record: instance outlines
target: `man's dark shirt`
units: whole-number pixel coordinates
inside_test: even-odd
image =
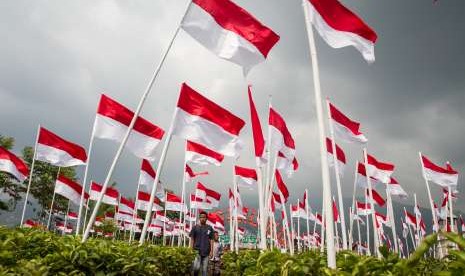
[[[195,225],[192,229],[190,233],[190,237],[194,239],[194,249],[199,252],[200,256],[204,257],[209,256],[210,250],[210,242],[213,238],[213,229],[211,226],[207,225]]]

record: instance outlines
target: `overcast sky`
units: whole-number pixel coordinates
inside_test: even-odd
[[[3,39],[0,45],[0,134],[16,138],[14,152],[18,153],[25,145],[33,145],[38,123],[67,139],[88,147],[92,125],[100,94],[104,93],[131,108],[135,108],[178,23],[187,4],[187,0],[123,1],[30,1],[0,1],[0,35]],[[461,173],[465,171],[464,125],[465,109],[465,0],[443,0],[434,5],[431,0],[345,0],[344,4],[362,17],[379,35],[375,49],[376,63],[368,65],[354,48],[332,49],[316,36],[323,96],[329,96],[338,107],[352,118],[361,122],[361,128],[369,140],[368,151],[379,159],[396,164],[395,176],[410,196],[408,204],[413,204],[413,193],[417,193],[421,207],[429,207],[425,185],[421,175],[418,151],[422,151],[439,165],[449,160]],[[247,81],[253,85],[254,98],[264,125],[267,117],[268,96],[272,95],[273,105],[285,118],[295,138],[300,169],[292,179],[286,180],[293,201],[309,188],[312,207],[320,210],[321,184],[318,141],[312,74],[301,0],[234,0],[281,36],[281,41],[271,50],[268,60],[252,69]],[[215,56],[181,30],[142,111],[144,117],[167,130],[183,81],[245,120],[247,124],[241,135],[247,144],[237,164],[245,166],[254,166],[246,83],[238,66]],[[134,197],[141,161],[126,150],[112,178],[125,196]],[[171,189],[180,192],[184,143],[181,139],[173,138],[161,180]],[[90,162],[90,177],[99,182],[103,181],[117,147],[116,143],[96,139]],[[209,186],[222,192],[224,204],[227,189],[232,183],[231,160],[226,160],[223,166],[207,168],[211,175],[200,180]],[[342,182],[344,197],[351,197],[355,161],[361,158],[361,147],[340,142],[348,157],[349,164]],[[246,205],[256,205],[256,190],[242,190]],[[459,180],[460,199],[457,208],[464,211],[462,176]],[[432,183],[434,197],[439,201],[440,189]],[[76,169],[81,179],[84,167]]]

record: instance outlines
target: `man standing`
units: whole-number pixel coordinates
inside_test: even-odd
[[[207,218],[207,213],[203,210],[199,215],[200,224],[195,225],[192,229],[190,233],[191,240],[190,241],[190,245],[196,252],[197,250],[197,255],[194,261],[193,266],[194,276],[197,276],[200,269],[202,272],[202,276],[207,276],[208,266],[208,260],[212,257],[213,249],[212,251],[213,244],[211,241],[213,238],[213,228],[206,224]]]

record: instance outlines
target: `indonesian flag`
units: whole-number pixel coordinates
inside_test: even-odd
[[[269,52],[272,48],[279,40],[279,36],[270,29],[265,26],[245,10],[228,0],[193,0],[185,17],[182,23],[182,28],[201,44],[220,58],[228,60],[241,66],[246,74],[253,66],[265,60]]]
[[[197,172],[199,173],[194,172],[190,166],[186,164],[185,169],[185,178],[187,182],[189,182],[193,179],[198,176],[206,175],[210,174],[206,171],[202,172]]]
[[[407,199],[408,195],[403,189],[397,181],[397,180],[392,177],[390,177],[390,181],[387,185],[387,193],[388,191],[391,195],[395,195],[405,199],[406,197]]]
[[[185,220],[191,222],[195,222],[196,220],[195,214],[190,212],[189,211],[186,215]]]
[[[182,211],[187,209],[185,208],[183,208],[183,204],[181,198],[174,194],[168,192],[167,195],[167,197],[165,203],[165,209],[168,210],[181,212]]]
[[[405,239],[408,236],[409,230],[408,226],[402,219],[402,235]]]
[[[156,220],[158,220],[162,222],[168,223],[169,221],[169,219],[163,214],[165,213],[160,210],[157,210],[156,213],[156,217],[155,215]]]
[[[415,229],[416,227],[416,223],[417,221],[415,215],[410,214],[409,212],[405,211],[405,219],[406,223],[414,227]]]
[[[102,217],[96,217],[94,224],[96,226],[101,226],[103,223],[104,218]]]
[[[458,172],[453,169],[448,163],[445,168],[441,167],[431,162],[428,158],[423,155],[421,155],[423,165],[423,169],[424,177],[428,180],[433,182],[443,187],[457,186],[458,178]]]
[[[284,198],[284,199],[286,203],[289,196],[289,192],[286,185],[283,180],[281,176],[281,175],[277,169],[275,172],[275,175],[277,186]]]
[[[274,192],[272,192],[273,196],[272,199],[274,203],[274,207],[277,209],[281,209],[282,207],[283,201],[282,203],[280,195]],[[274,210],[273,211],[274,213]]]
[[[120,198],[119,207],[119,212],[126,212],[131,214],[134,213],[135,207],[135,203],[132,201],[124,197],[122,197]]]
[[[285,171],[287,176],[290,177],[292,177],[293,173],[298,170],[299,164],[297,160],[295,156],[292,160],[292,162],[288,159],[286,157],[281,151],[279,151],[277,156],[276,167],[277,169]]]
[[[333,197],[332,206],[333,212],[333,216],[334,222],[335,222],[339,223],[340,221],[339,212],[337,208],[337,206]]]
[[[82,192],[82,187],[81,185],[66,177],[62,175],[59,175],[55,183],[55,187],[54,192],[68,199],[79,206],[81,198]],[[89,194],[85,193],[85,199],[89,199]]]
[[[68,215],[68,220],[77,220],[78,216],[78,214],[74,212],[69,212]]]
[[[211,203],[211,207],[214,208],[218,207],[219,206],[219,202],[221,198],[221,194],[204,186],[202,183],[198,182],[197,184],[195,193],[197,197],[204,198],[205,200],[209,200]]]
[[[243,236],[245,233],[245,228],[240,227],[239,226],[237,230],[239,235],[239,236]]]
[[[267,161],[265,157],[265,140],[263,134],[259,117],[252,97],[251,91],[251,87],[249,84],[248,89],[248,96],[251,115],[251,121],[252,131],[254,143],[254,147],[257,166],[259,167],[266,163]]]
[[[131,110],[102,93],[96,116],[94,132],[96,137],[103,139],[108,139],[118,142],[122,141],[135,114]],[[134,126],[127,141],[126,146],[135,156],[153,161],[155,158],[155,151],[158,144],[162,139],[164,134],[164,130],[155,125],[143,118],[139,116],[136,121]]]
[[[117,206],[118,202],[119,192],[115,189],[111,187],[108,187],[103,198],[102,202],[110,205],[114,205]],[[97,201],[101,192],[102,192],[102,185],[92,181],[91,186],[90,195],[90,199],[93,200]]]
[[[150,194],[139,190],[136,205],[138,210],[140,210],[147,211],[149,207],[148,207],[150,203]],[[154,197],[154,203],[153,201],[152,211],[158,211],[163,210],[163,209],[160,204],[161,204],[160,198]]]
[[[191,196],[190,207],[193,209],[203,209],[205,210],[212,209],[211,202],[211,201],[201,198],[193,194],[191,194]],[[195,222],[195,217],[194,220]]]
[[[132,224],[134,213],[130,212],[122,211],[123,210],[118,210],[118,213],[116,215],[116,219],[120,221],[129,222],[131,222]],[[138,220],[137,213],[136,215],[136,219],[134,223],[139,223]]]
[[[227,156],[237,156],[242,148],[242,142],[239,138],[239,134],[245,123],[243,120],[228,111],[200,94],[183,82],[181,89],[174,121],[173,130],[172,134],[202,145],[212,150]]]
[[[29,219],[25,221],[23,225],[23,227],[27,228],[31,228],[39,226],[39,223],[30,219]]]
[[[306,211],[299,207],[301,206],[297,205],[291,205],[291,217],[297,218],[301,218],[306,219],[307,217]]]
[[[189,162],[194,163],[201,165],[211,165],[220,166],[224,158],[224,155],[214,151],[206,147],[196,143],[189,141],[187,141],[185,160]]]
[[[144,159],[143,158],[142,163],[139,178],[139,183],[140,185],[150,187],[148,186],[155,182],[156,173],[155,171],[148,160]]]
[[[359,131],[360,123],[353,121],[336,108],[333,104],[329,103],[331,120],[333,120],[335,132],[337,136],[341,139],[345,140],[347,142],[365,143],[369,140]],[[335,0],[331,0],[327,2],[331,2]]]
[[[17,180],[21,182],[25,180],[29,175],[29,170],[26,164],[19,158],[15,155],[9,151],[2,147],[0,147],[0,171],[6,172],[10,174],[16,178]]]
[[[455,189],[451,191],[451,197],[453,201],[457,200],[459,191]],[[446,196],[448,197],[449,192],[448,188],[444,188],[442,189],[443,193],[443,196],[446,197]]]
[[[237,178],[237,183],[239,186],[243,186],[251,188],[256,186],[258,178],[257,173],[255,169],[246,168],[244,167],[236,166],[234,167],[235,171],[235,174]]]
[[[372,189],[372,194],[374,202],[376,202],[380,207],[384,206],[386,202],[380,194],[374,189]],[[366,191],[367,196],[370,197],[368,188]]]
[[[305,190],[304,193],[302,201],[299,202],[299,207],[306,212],[307,196],[307,190]]]
[[[60,137],[46,129],[42,127],[40,129],[37,147],[36,160],[38,160],[49,163],[56,166],[63,167],[67,167],[79,165],[86,165],[87,157],[85,149],[78,145],[70,142]]]
[[[372,156],[368,154],[367,155],[367,159],[368,167],[367,165],[368,172],[370,176],[375,178],[384,183],[389,183],[390,181],[391,176],[394,170],[394,164],[384,163],[377,160]]]
[[[363,188],[368,188],[367,180],[366,176],[367,177],[365,165],[363,163],[357,162],[357,179],[356,183],[358,187]],[[373,187],[377,187],[381,184],[378,179],[375,179],[375,178],[371,176],[370,178],[372,186]]]
[[[390,226],[389,221],[387,217],[387,216],[384,215],[380,213],[376,212],[375,211],[375,216],[377,221],[379,224],[383,224],[389,227]]]
[[[444,196],[443,199],[440,210],[438,210],[438,215],[442,220],[446,220],[448,215],[448,210],[447,206],[448,202],[448,196]]]
[[[358,216],[359,215],[371,215],[372,213],[371,206],[368,202],[367,204],[360,202],[357,201],[356,204],[356,208]]]
[[[269,128],[271,132],[271,140],[270,142],[273,149],[277,150],[282,152],[285,157],[289,160],[293,160],[295,156],[295,143],[293,138],[282,116],[274,110],[274,109],[270,107],[269,112]]]
[[[336,149],[336,153],[339,171],[339,173],[342,177],[345,167],[346,163],[346,159],[344,151],[337,144],[335,145]],[[327,137],[326,140],[326,146],[328,154],[328,162],[329,166],[334,166],[334,161],[333,152],[332,141],[331,139]]]
[[[207,219],[207,224],[215,228],[215,227],[224,230],[224,221],[221,217],[221,216],[216,213],[212,212],[208,214]]]
[[[365,60],[370,63],[375,61],[374,46],[377,39],[377,34],[356,15],[344,6],[337,0],[308,0],[307,8],[310,16],[310,21],[326,43],[333,48],[340,48],[348,46],[353,46],[360,52]]]

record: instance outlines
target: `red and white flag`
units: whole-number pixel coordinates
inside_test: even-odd
[[[277,186],[284,198],[284,199],[286,203],[289,196],[289,192],[286,185],[283,180],[281,175],[277,169],[275,172],[275,175]]]
[[[439,166],[430,161],[428,158],[423,155],[421,155],[423,166],[423,171],[424,177],[428,180],[433,182],[443,187],[457,186],[458,178],[458,172],[453,169],[448,163],[445,168]]]
[[[357,178],[356,185],[361,188],[368,188],[367,180],[367,176],[365,166],[363,163],[357,162]],[[382,183],[377,179],[373,178],[375,177],[370,177],[372,187],[377,187],[381,186]]]
[[[16,178],[17,180],[21,182],[25,180],[29,175],[29,170],[27,166],[24,162],[24,161],[19,158],[15,155],[9,151],[2,147],[0,147],[0,171],[6,172],[10,174]]]
[[[166,198],[165,205],[165,209],[168,210],[181,212],[183,211],[187,211],[187,208],[183,208],[183,204],[181,198],[178,196],[172,193],[169,193],[168,191]]]
[[[333,212],[333,216],[334,222],[340,223],[339,211],[338,210],[337,206],[335,202],[334,198],[333,196],[332,206]]]
[[[78,214],[74,212],[69,212],[68,215],[68,220],[77,220],[78,216]]]
[[[365,143],[369,140],[359,131],[360,127],[360,123],[353,121],[335,107],[333,104],[329,103],[330,113],[331,119],[333,120],[335,133],[339,138],[347,142]]]
[[[248,96],[251,115],[251,124],[254,143],[254,147],[257,166],[259,167],[265,164],[267,161],[265,157],[265,140],[263,134],[259,117],[252,97],[251,91],[251,87],[249,84],[248,89]]]
[[[242,148],[242,142],[239,138],[239,134],[245,123],[244,121],[227,110],[203,96],[183,82],[181,89],[174,121],[173,130],[173,134],[193,142],[198,143],[212,150],[227,156],[237,156]]]
[[[135,209],[135,203],[131,200],[128,199],[124,197],[121,197],[120,200],[119,205],[119,209],[118,207],[119,212],[126,212],[132,214],[134,214],[133,213]]]
[[[249,13],[229,0],[193,0],[185,17],[182,23],[182,28],[201,44],[220,58],[225,59],[242,66],[245,72],[249,70],[257,64],[264,61],[272,47],[279,41],[279,36],[260,22]]]
[[[54,192],[68,199],[79,206],[81,198],[82,190],[82,186],[74,181],[62,175],[59,175],[55,183],[55,187]],[[85,200],[89,199],[89,194],[85,193]]]
[[[368,202],[367,204],[360,202],[357,201],[356,204],[357,215],[362,215],[366,216],[367,215],[371,215],[372,213],[371,206]]]
[[[214,151],[200,144],[189,141],[187,141],[185,160],[189,162],[201,165],[211,165],[220,166],[222,161],[224,160],[224,155]]]
[[[307,217],[306,211],[299,207],[301,206],[297,205],[291,205],[291,217],[297,218],[301,218],[306,219]]]
[[[293,173],[298,170],[299,164],[295,156],[292,160],[292,162],[288,159],[286,157],[281,151],[279,151],[277,157],[276,165],[276,169],[278,169],[284,171],[288,177],[292,177]]]
[[[375,211],[375,216],[378,223],[378,224],[382,224],[387,226],[390,227],[390,223],[387,216],[386,216],[380,213],[376,212]]]
[[[391,176],[394,171],[394,166],[393,164],[381,162],[376,159],[372,156],[368,154],[367,155],[367,159],[368,167],[367,165],[368,172],[370,176],[375,178],[384,183],[389,183],[390,181]]]
[[[390,181],[387,185],[387,192],[388,192],[392,195],[398,196],[405,199],[406,197],[407,199],[408,195],[400,185],[397,181],[397,180],[392,177],[390,177]]]
[[[280,195],[278,193],[272,192],[273,195],[272,200],[273,204],[274,202],[274,208],[277,209],[281,209],[282,207],[282,203]],[[272,210],[273,212],[275,211],[273,210]]]
[[[258,179],[257,173],[255,169],[245,168],[246,167],[234,166],[237,183],[240,186],[248,187],[249,188],[256,187]]]
[[[353,46],[360,52],[365,60],[370,63],[375,61],[374,46],[377,39],[377,34],[356,15],[344,6],[337,0],[308,0],[307,7],[310,17],[310,21],[326,43],[333,48],[340,48],[348,46]]]
[[[155,171],[148,160],[144,159],[143,158],[142,163],[139,178],[139,183],[140,185],[149,187],[150,186],[154,183],[156,175],[156,173]]]
[[[386,202],[380,194],[374,189],[372,189],[372,193],[374,202],[378,204],[380,206],[384,206],[384,205]],[[368,190],[367,188],[366,193],[369,199],[370,196],[369,193],[369,188]]]
[[[38,160],[49,163],[56,166],[63,167],[67,167],[81,165],[86,165],[87,157],[85,149],[78,145],[70,142],[60,137],[46,129],[42,127],[40,129],[37,147],[36,160]]]
[[[211,207],[211,203],[210,201],[203,198],[199,197],[194,194],[191,194],[190,201],[190,207],[193,209],[202,209],[207,210],[213,208]],[[194,220],[195,222],[195,219]]]
[[[276,150],[281,151],[285,157],[289,160],[293,160],[295,156],[295,143],[293,138],[289,130],[285,121],[281,115],[272,108],[270,106],[269,113],[269,127],[271,134],[271,147]]]
[[[139,191],[136,204],[137,209],[140,210],[147,211],[149,208],[150,198],[150,194],[142,191]],[[152,211],[160,211],[164,209],[161,206],[161,202],[159,198],[155,197],[154,200],[152,208]]]
[[[216,208],[219,206],[219,202],[221,198],[221,194],[215,191],[204,186],[202,183],[198,182],[197,184],[195,193],[197,197],[204,198],[205,200],[209,200],[211,202],[211,206],[212,208]]]
[[[336,144],[336,153],[338,165],[339,173],[342,177],[346,164],[346,159],[344,151]],[[332,141],[331,139],[327,137],[326,140],[326,146],[328,154],[328,163],[330,167],[334,166],[334,161],[333,152]]]
[[[192,181],[195,177],[204,175],[208,175],[208,172],[204,171],[205,172],[199,172],[197,173],[193,171],[191,167],[187,164],[186,163],[185,170],[185,181],[188,182]]]
[[[405,211],[405,222],[410,225],[415,229],[416,229],[416,224],[417,220],[415,216],[415,215],[410,214],[409,212]]]
[[[107,139],[119,142],[122,141],[134,116],[134,112],[126,107],[105,95],[102,93],[95,120],[95,125],[94,132],[96,137],[103,139]],[[157,146],[162,139],[164,134],[164,130],[155,125],[143,118],[139,116],[136,121],[134,126],[127,141],[126,146],[133,154],[139,157],[153,161],[155,158],[155,151]]]
[[[40,224],[37,222],[30,219],[29,219],[25,221],[23,225],[23,227],[28,228],[38,227]]]
[[[116,206],[118,205],[118,201],[119,193],[115,188],[109,187],[108,187],[103,198],[102,202],[110,205],[114,205]],[[93,200],[97,201],[102,191],[102,185],[92,181],[91,185],[90,194],[90,199]]]

